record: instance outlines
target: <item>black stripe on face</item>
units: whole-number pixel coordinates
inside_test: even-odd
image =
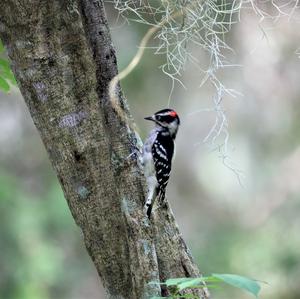
[[[173,122],[176,118],[174,116],[166,115],[156,115],[156,120],[163,123],[169,123]]]

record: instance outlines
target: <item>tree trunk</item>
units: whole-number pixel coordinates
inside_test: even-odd
[[[167,293],[158,285],[147,283],[175,277],[199,276],[200,274],[181,236],[168,204],[158,210],[150,222],[143,211],[145,187],[143,175],[134,155],[127,162],[126,158],[141,144],[138,136],[115,111],[108,95],[108,84],[117,72],[116,55],[112,44],[102,0],[2,0],[0,14],[0,36],[6,46],[18,84],[48,153],[75,221],[83,233],[86,247],[101,278],[109,298],[125,298],[132,299],[149,298]],[[129,119],[130,117],[126,103],[118,86],[119,104]],[[202,298],[209,298],[204,292],[198,291]]]

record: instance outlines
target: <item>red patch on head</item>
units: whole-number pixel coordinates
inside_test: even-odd
[[[170,116],[175,117],[177,116],[177,113],[175,111],[171,111],[169,114]]]

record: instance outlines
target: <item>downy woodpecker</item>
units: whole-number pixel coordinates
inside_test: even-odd
[[[164,109],[157,112],[153,115],[144,119],[155,122],[155,127],[150,133],[144,144],[142,157],[145,175],[148,187],[148,191],[146,203],[147,215],[150,220],[152,207],[157,196],[161,203],[164,200],[166,189],[171,171],[172,161],[175,151],[175,139],[180,123],[179,115],[173,109]]]

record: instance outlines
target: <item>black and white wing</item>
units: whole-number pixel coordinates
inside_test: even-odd
[[[158,185],[158,189],[157,191],[159,200],[163,201],[165,197],[166,187],[167,186],[171,170],[172,163],[172,159],[174,152],[174,142],[172,138],[167,138],[159,133],[152,147],[152,153],[156,174]]]

